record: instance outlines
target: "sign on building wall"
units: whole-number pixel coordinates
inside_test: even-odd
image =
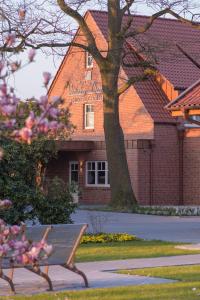
[[[69,82],[68,82],[66,86],[67,92],[69,97],[72,97],[71,102],[72,103],[77,103],[85,101],[90,101],[88,102],[95,101],[101,101],[103,100],[102,87],[101,82],[93,81],[87,81],[83,80],[85,81]]]

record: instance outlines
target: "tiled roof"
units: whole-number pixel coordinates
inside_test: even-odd
[[[182,93],[173,101],[166,106],[167,109],[170,110],[174,110],[187,109],[191,109],[200,108],[200,80],[199,80],[196,82],[186,90]]]
[[[137,92],[145,107],[155,122],[175,123],[177,121],[171,115],[164,107],[169,101],[167,97],[155,79],[151,79],[147,80],[136,83],[134,86]],[[98,26],[101,30],[105,38],[107,34],[107,13],[104,12],[92,11],[92,14]],[[127,68],[123,67],[124,70],[128,78],[135,76],[143,75],[143,69],[138,67],[136,68]],[[133,48],[132,52],[127,48],[128,55],[126,55],[126,62],[131,64],[137,62],[141,59],[141,56],[137,55]],[[142,19],[147,17],[136,17]],[[199,77],[200,75],[200,69],[199,71]],[[125,49],[126,51],[126,46]]]
[[[145,107],[151,116],[154,121],[158,123],[159,122],[176,123],[175,118],[173,118],[169,112],[164,108],[166,104],[170,102],[157,82],[152,78],[147,80],[137,82],[134,86],[137,92]],[[124,68],[124,70],[128,78],[136,76],[143,74],[143,69],[140,67],[136,68]],[[126,63],[130,63],[131,64],[139,61],[140,57],[139,59],[138,55],[134,52],[127,55],[126,59]]]
[[[156,57],[157,62],[156,66],[159,71],[173,84],[175,88],[179,88],[186,89],[197,80],[200,78],[200,34],[199,29],[195,29],[177,20],[162,18],[158,18],[153,24],[149,30],[145,34],[137,35],[137,41],[131,37],[128,42],[138,49],[136,50],[141,50],[141,43],[145,50],[145,55],[152,57]],[[106,12],[95,11],[91,11],[92,16],[105,37],[107,37],[107,26],[108,20]],[[147,22],[149,17],[147,16],[141,16],[135,15],[133,21],[131,28],[141,26]]]

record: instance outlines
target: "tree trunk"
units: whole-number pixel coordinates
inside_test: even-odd
[[[117,207],[124,207],[131,208],[137,203],[132,187],[128,167],[125,148],[124,139],[124,135],[120,124],[119,115],[119,97],[117,94],[117,85],[113,84],[113,72],[111,77],[110,75],[102,76],[103,86],[104,108],[104,129],[106,146],[107,156],[109,171],[110,184],[111,188],[111,205]]]

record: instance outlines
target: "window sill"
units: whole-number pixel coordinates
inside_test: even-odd
[[[95,129],[89,128],[83,128],[83,132],[95,132]]]
[[[85,188],[90,189],[110,189],[110,185],[85,185]]]

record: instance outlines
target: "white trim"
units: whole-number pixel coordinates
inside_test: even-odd
[[[89,103],[85,103],[87,104],[84,104],[84,129],[93,129],[95,128],[94,123],[94,105]],[[87,115],[88,113],[93,114],[93,126],[86,126],[87,122]],[[92,106],[93,108],[93,112],[86,112],[86,110],[88,106]]]
[[[110,187],[110,184],[108,184],[108,162],[106,161],[99,160],[101,161],[86,161],[85,174],[85,186],[88,187],[99,187],[106,188]],[[98,181],[98,171],[102,171],[100,170],[98,170],[97,164],[100,162],[105,162],[105,170],[101,170],[104,171],[105,171],[105,182],[107,183],[103,184],[99,184],[97,183]],[[95,184],[89,184],[87,183],[88,177],[88,171],[94,171],[95,173]],[[88,170],[88,163],[95,163],[95,170]]]
[[[72,171],[71,167],[73,164],[77,164],[78,166],[78,171],[77,169],[78,175],[78,182],[79,180],[79,162],[77,161],[69,161],[69,183],[71,184],[72,183],[71,180],[71,171]]]

